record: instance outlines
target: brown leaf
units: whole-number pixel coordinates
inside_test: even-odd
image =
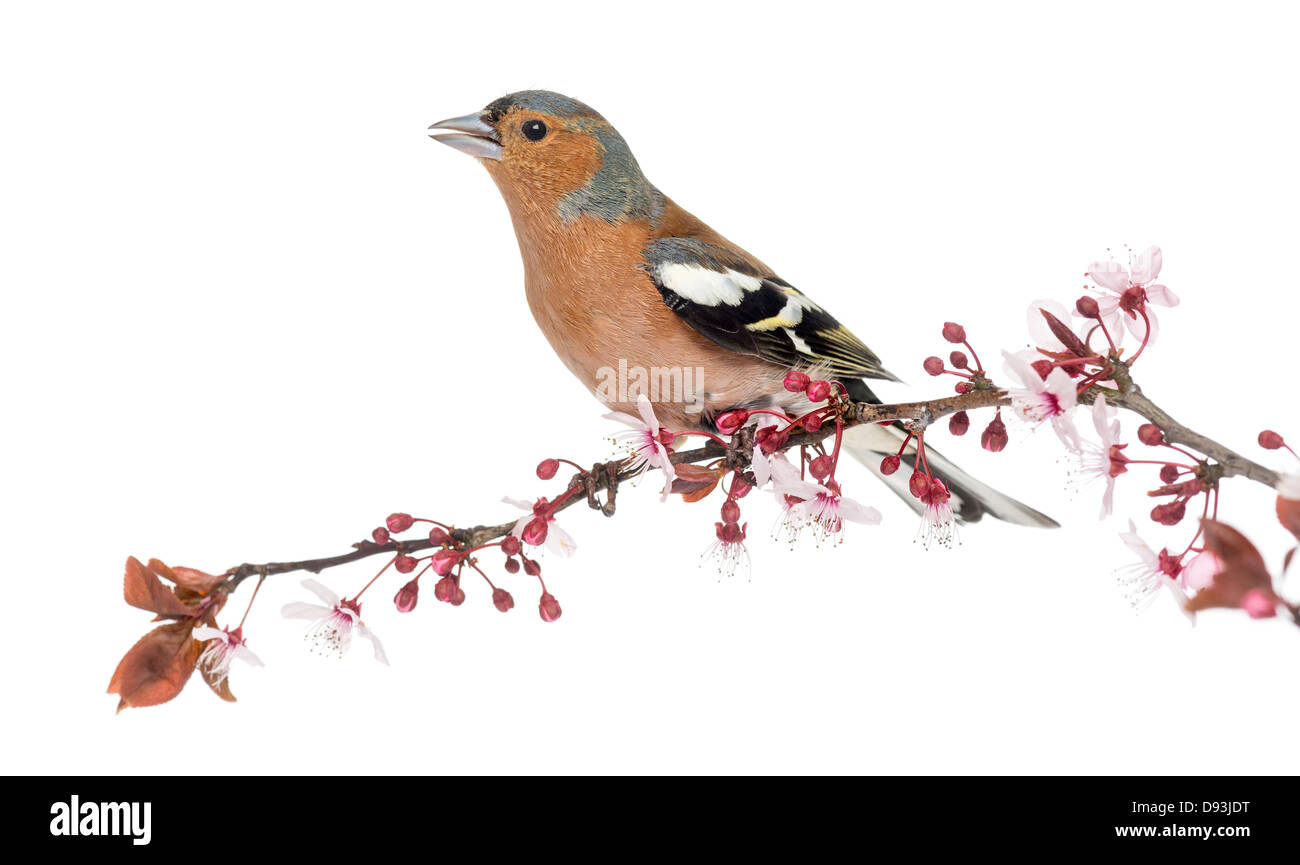
[[[1276,501],[1276,510],[1279,520],[1283,526],[1300,540],[1300,500],[1285,498],[1279,495]]]
[[[192,568],[180,567],[170,568],[157,559],[150,559],[149,567],[158,571],[160,575],[168,579],[182,588],[199,595],[205,595],[227,578],[225,574],[209,574]]]
[[[708,496],[727,472],[724,468],[713,469],[685,463],[675,467],[676,475],[671,488],[671,493],[681,495],[685,502],[696,502]]]
[[[118,664],[108,687],[108,692],[120,695],[118,713],[124,708],[156,705],[167,701],[179,694],[193,672],[203,645],[192,637],[194,620],[165,624],[149,632],[130,649]]]
[[[194,612],[178,598],[175,593],[161,583],[153,566],[162,563],[152,560],[148,569],[135,558],[130,556],[126,563],[124,581],[124,597],[128,604],[160,615],[189,616]]]
[[[204,669],[198,671],[205,682],[217,696],[226,701],[231,702],[236,702],[236,699],[230,689],[228,675],[223,677],[218,682],[214,673]]]
[[[1238,608],[1244,597],[1252,590],[1260,590],[1270,597],[1277,598],[1272,586],[1272,579],[1261,555],[1255,546],[1236,529],[1214,520],[1207,519],[1202,521],[1206,547],[1223,561],[1223,566],[1210,585],[1188,600],[1187,609],[1195,611],[1216,607]]]

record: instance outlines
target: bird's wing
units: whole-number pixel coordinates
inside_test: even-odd
[[[866,378],[899,380],[882,366],[878,356],[820,306],[741,251],[696,239],[675,237],[651,240],[645,251],[645,268],[668,307],[692,328],[716,344],[739,353],[754,355],[790,368],[819,368],[840,379]]]

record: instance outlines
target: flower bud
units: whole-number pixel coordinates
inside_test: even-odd
[[[548,521],[543,517],[538,516],[529,521],[525,526],[522,532],[522,541],[532,546],[538,546],[544,543],[548,534]]]
[[[954,385],[954,391],[958,394],[963,394],[973,389],[973,385],[967,382],[959,382]]]
[[[1158,446],[1164,442],[1164,436],[1163,432],[1157,425],[1150,423],[1144,423],[1138,429],[1138,438],[1144,444],[1150,446]]]
[[[452,594],[452,596],[448,601],[454,606],[460,606],[466,600],[466,595],[461,587],[457,586]]]
[[[797,371],[789,371],[784,378],[784,386],[787,391],[794,393],[804,392],[810,384],[810,378],[807,374]]]
[[[952,366],[956,369],[969,369],[969,362],[965,353],[960,351],[951,351],[949,360]]]
[[[508,556],[518,555],[522,549],[522,545],[518,537],[512,534],[506,536],[501,543],[501,547],[504,553]]]
[[[429,539],[432,544],[439,546],[446,544],[451,539],[446,531],[440,527],[435,527],[429,531]]]
[[[820,430],[824,424],[822,416],[818,414],[810,414],[803,419],[801,423],[806,432],[816,432]]]
[[[986,450],[996,453],[1001,451],[1007,446],[1009,439],[1006,426],[999,412],[988,425],[981,435],[981,446]]]
[[[514,601],[512,595],[507,591],[500,588],[495,588],[493,592],[492,599],[494,606],[501,612],[507,612],[514,607]]]
[[[389,532],[385,527],[376,527],[372,533],[372,538],[375,544],[386,545],[391,540]]]
[[[1265,430],[1259,433],[1258,442],[1262,448],[1271,450],[1278,449],[1284,446],[1285,442],[1282,436],[1276,432],[1271,430]]]
[[[432,569],[436,574],[444,577],[448,575],[460,560],[461,554],[455,551],[447,550],[439,550],[433,557],[431,561]]]
[[[831,386],[829,382],[824,380],[815,380],[810,383],[806,391],[808,399],[813,402],[822,402],[828,399],[831,392]]]
[[[541,460],[536,468],[536,474],[539,479],[546,480],[552,479],[557,473],[559,466],[559,460],[552,458]]]
[[[946,322],[943,327],[942,334],[944,339],[952,343],[957,344],[964,343],[967,339],[964,327],[954,322]]]
[[[831,473],[832,467],[832,460],[830,456],[823,454],[810,461],[809,466],[809,470],[813,477],[819,480],[826,478]]]
[[[937,376],[943,373],[945,368],[942,359],[936,356],[930,356],[925,359],[923,363],[923,367],[926,372],[932,376]]]
[[[880,465],[880,470],[883,475],[891,475],[899,469],[901,462],[901,458],[897,455],[890,455],[883,458]]]
[[[730,492],[731,497],[738,500],[745,497],[751,491],[752,487],[739,472],[734,472]]]
[[[413,579],[403,586],[395,596],[394,601],[396,607],[398,611],[404,613],[412,611],[416,606],[418,599],[418,579]]]
[[[957,436],[962,436],[968,431],[970,424],[969,414],[964,410],[953,414],[949,421],[949,430],[952,435]]]
[[[1240,607],[1253,619],[1268,618],[1275,616],[1277,603],[1275,598],[1269,596],[1269,594],[1258,588],[1252,588],[1241,598]]]
[[[1076,310],[1083,317],[1091,319],[1098,319],[1100,316],[1099,307],[1095,299],[1086,295],[1079,298],[1076,302]]]
[[[1152,510],[1150,515],[1153,521],[1168,526],[1175,526],[1184,518],[1186,510],[1184,501],[1179,500],[1155,506]]]
[[[404,574],[412,572],[415,568],[417,564],[416,558],[403,554],[396,557],[393,564],[395,569],[400,573]]]
[[[435,597],[438,601],[449,603],[453,601],[456,592],[458,588],[455,579],[450,576],[444,576],[435,584]]]
[[[530,576],[536,577],[540,575],[541,570],[540,563],[532,559],[523,559],[523,567],[526,574]]]
[[[723,521],[727,523],[735,523],[739,520],[741,513],[739,506],[732,498],[728,498],[721,506],[721,516]]]
[[[505,559],[504,569],[511,574],[516,574],[520,569],[520,564],[518,560],[512,557]]]
[[[920,500],[927,492],[931,485],[929,477],[920,471],[914,471],[909,481],[909,489],[912,495]]]
[[[784,447],[789,437],[789,433],[774,426],[760,428],[755,436],[755,441],[764,454],[771,455]]]
[[[539,601],[539,613],[544,622],[554,622],[561,616],[562,612],[557,600],[548,592],[544,592]]]
[[[1170,464],[1166,464],[1160,468],[1159,477],[1166,484],[1171,484],[1176,481],[1180,473],[1177,466]]]
[[[724,435],[731,435],[741,428],[748,421],[749,415],[748,411],[742,409],[738,409],[722,413],[716,418],[715,423],[719,432]]]
[[[410,528],[413,524],[414,520],[409,514],[403,513],[393,513],[387,518],[386,523],[388,531],[392,533],[398,533],[403,532]]]

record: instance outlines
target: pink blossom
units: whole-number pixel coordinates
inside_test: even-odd
[[[232,663],[236,658],[254,666],[263,666],[263,662],[247,647],[240,627],[231,632],[228,627],[220,630],[211,627],[201,626],[193,630],[194,639],[207,643],[199,658],[198,665],[204,671],[218,684],[227,678]]]
[[[750,557],[745,545],[747,524],[715,522],[716,540],[701,555],[701,566],[705,560],[717,560],[719,575],[731,578],[742,565],[748,573],[751,565]]]
[[[1112,336],[1118,340],[1121,319],[1137,339],[1142,340],[1146,336],[1148,343],[1154,342],[1158,329],[1156,317],[1147,304],[1154,304],[1170,308],[1178,305],[1179,299],[1167,287],[1154,283],[1162,267],[1162,254],[1159,247],[1152,245],[1138,255],[1130,254],[1130,263],[1127,269],[1113,260],[1093,262],[1089,267],[1088,275],[1102,290],[1098,299],[1099,312]],[[1150,322],[1150,335],[1145,335],[1146,327],[1138,312],[1144,310]]]
[[[1128,532],[1121,533],[1120,537],[1138,559],[1137,563],[1120,568],[1116,573],[1117,579],[1135,609],[1142,610],[1149,606],[1157,593],[1163,588],[1170,593],[1189,620],[1195,622],[1195,614],[1186,609],[1187,595],[1174,577],[1169,574],[1169,569],[1177,566],[1170,557],[1157,554],[1138,536],[1134,522],[1130,519]]]
[[[576,540],[557,524],[553,510],[544,506],[539,510],[536,505],[522,500],[505,497],[501,500],[527,512],[516,523],[510,534],[524,541],[524,530],[534,519],[542,519],[546,521],[546,537],[544,543],[548,549],[563,557],[571,557],[576,551]]]
[[[774,493],[783,500],[785,507],[780,525],[792,541],[803,526],[812,526],[820,542],[841,532],[844,520],[870,525],[879,524],[882,518],[877,510],[843,496],[832,480],[826,485],[804,482],[796,468],[783,458],[774,457],[769,463]]]
[[[1103,519],[1112,514],[1115,480],[1118,475],[1126,472],[1128,459],[1121,452],[1127,445],[1119,443],[1120,423],[1116,418],[1117,411],[1108,405],[1103,394],[1098,394],[1092,409],[1093,423],[1099,437],[1099,444],[1081,438],[1078,448],[1072,451],[1078,462],[1077,485],[1082,486],[1100,479],[1105,482],[1100,518]]]
[[[639,419],[623,412],[607,413],[604,417],[624,424],[632,429],[613,435],[614,440],[628,446],[631,452],[631,461],[629,468],[639,475],[657,466],[664,474],[665,481],[660,501],[666,500],[676,474],[666,448],[659,438],[660,425],[654,413],[652,404],[646,395],[640,393],[638,400]]]
[[[1184,565],[1179,575],[1179,579],[1185,589],[1195,591],[1203,589],[1211,585],[1216,577],[1223,569],[1224,565],[1222,560],[1210,550],[1204,550],[1196,555]]]
[[[1076,451],[1080,448],[1078,432],[1070,416],[1077,404],[1077,395],[1074,383],[1067,374],[1058,368],[1052,369],[1044,380],[1033,367],[1030,354],[1015,354],[1003,351],[1005,369],[1020,382],[1022,387],[1007,388],[1013,408],[1021,418],[1035,425],[1048,421],[1069,450]]]
[[[929,485],[921,497],[924,507],[918,532],[917,539],[922,540],[926,549],[934,542],[949,548],[958,540],[955,520],[950,501],[952,496],[943,481],[936,478]]]
[[[317,653],[342,658],[350,648],[354,631],[372,643],[376,660],[389,664],[379,639],[360,620],[360,604],[355,600],[341,600],[329,589],[311,578],[302,580],[302,585],[318,596],[325,606],[297,601],[284,605],[281,612],[284,617],[310,619],[314,620],[305,637]]]

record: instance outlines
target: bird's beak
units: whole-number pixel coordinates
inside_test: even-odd
[[[500,161],[502,157],[502,149],[500,140],[494,128],[478,113],[440,121],[430,126],[429,130],[449,130],[456,133],[466,134],[430,134],[431,138],[475,157]]]

